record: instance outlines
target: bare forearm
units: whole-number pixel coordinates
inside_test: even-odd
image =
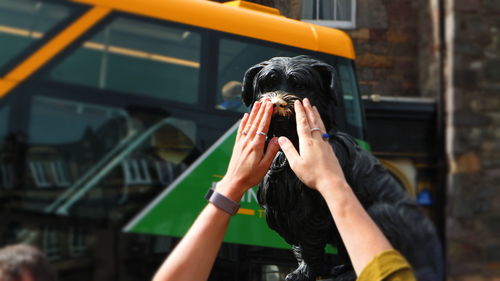
[[[182,280],[207,280],[223,238],[231,216],[209,203],[198,217],[193,225],[188,232],[163,264],[154,277],[153,281]]]
[[[251,187],[260,182],[269,168],[279,148],[276,137],[272,139],[268,143],[266,151],[266,136],[273,110],[272,104],[267,99],[261,107],[262,102],[255,102],[250,114],[245,114],[238,129],[232,155],[225,176],[217,185],[215,192],[235,202],[239,202],[244,193]],[[153,281],[182,280],[207,280],[223,238],[229,222],[231,210],[228,210],[218,203],[211,201],[199,215],[188,232],[162,265],[154,277]],[[234,208],[238,206],[229,201]],[[219,205],[220,209],[212,204]]]
[[[343,181],[331,181],[323,187],[320,191],[327,203],[338,230],[345,245],[356,273],[359,275],[365,266],[378,254],[386,250],[393,249],[390,243],[359,202],[349,185]]]

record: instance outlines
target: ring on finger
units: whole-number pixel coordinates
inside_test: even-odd
[[[264,132],[260,131],[255,134],[265,136],[268,135]]]
[[[322,137],[324,140],[328,140],[329,138],[329,134],[328,133],[324,133],[323,132]]]
[[[321,129],[317,127],[313,128],[310,129],[311,132],[316,131],[320,131],[321,133]]]
[[[246,136],[247,134],[247,132],[246,131],[242,131],[241,134]]]

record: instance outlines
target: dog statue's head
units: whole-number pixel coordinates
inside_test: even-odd
[[[254,101],[262,101],[268,97],[273,103],[275,108],[269,131],[267,136],[288,136],[295,144],[297,140],[294,105],[294,100],[300,99],[309,98],[312,104],[317,106],[327,130],[329,132],[333,125],[333,116],[334,108],[338,103],[337,79],[335,71],[333,67],[323,62],[307,56],[297,56],[295,57],[276,57],[258,64],[248,69],[245,74],[243,81],[242,97],[244,102],[248,106],[252,105]]]

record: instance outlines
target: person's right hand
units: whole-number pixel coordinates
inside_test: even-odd
[[[282,150],[285,154],[292,169],[302,182],[308,186],[321,192],[321,188],[330,186],[333,184],[345,184],[345,178],[339,163],[328,140],[323,138],[322,135],[326,130],[316,107],[312,107],[307,97],[301,102],[295,101],[295,109],[300,155],[297,151],[289,139],[282,137],[279,138],[279,144]],[[321,130],[310,130],[313,128],[318,128]]]
[[[279,148],[276,137],[270,140],[265,151],[265,146],[266,138],[270,123],[273,110],[272,104],[268,99],[262,103],[256,101],[250,114],[245,114],[240,124],[237,134],[235,143],[226,174],[223,178],[217,185],[216,190],[234,201],[239,201],[243,195],[247,190],[261,181],[268,170]]]

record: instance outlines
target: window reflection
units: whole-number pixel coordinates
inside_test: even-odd
[[[7,136],[8,127],[9,106],[5,106],[0,108],[0,189],[7,189],[13,186],[14,175],[13,166],[9,158],[9,154],[7,150],[6,138]]]
[[[201,37],[197,32],[126,18],[117,18],[99,32],[51,71],[49,77],[53,80],[96,88],[135,94],[142,94],[157,98],[192,104],[198,102],[198,80],[200,65],[200,57]]]
[[[114,211],[138,208],[149,198],[153,191],[163,188],[187,167],[186,159],[195,149],[195,140],[197,136],[196,124],[192,121],[172,117],[163,110],[133,106],[125,109],[38,96],[33,98],[29,130],[30,142],[27,154],[27,167],[26,188],[40,191],[32,194],[31,198],[23,201],[23,208],[62,215],[76,215],[80,217],[99,218],[111,218]]]
[[[218,71],[219,75],[218,85],[219,93],[217,96],[217,109],[230,110],[240,112],[246,112],[247,108],[243,103],[241,99],[241,82],[245,72],[248,68],[262,61],[278,56],[295,56],[299,54],[297,53],[265,46],[228,39],[221,39],[219,46],[219,67]]]
[[[1,48],[0,57],[0,67],[6,64],[13,58],[35,42],[40,39],[57,24],[70,16],[72,9],[67,5],[63,5],[45,1],[23,0],[2,0],[0,3],[0,44]]]
[[[7,129],[8,123],[8,118],[10,110],[10,107],[8,106],[2,106],[4,107],[0,107],[0,145],[4,143],[8,128]]]

